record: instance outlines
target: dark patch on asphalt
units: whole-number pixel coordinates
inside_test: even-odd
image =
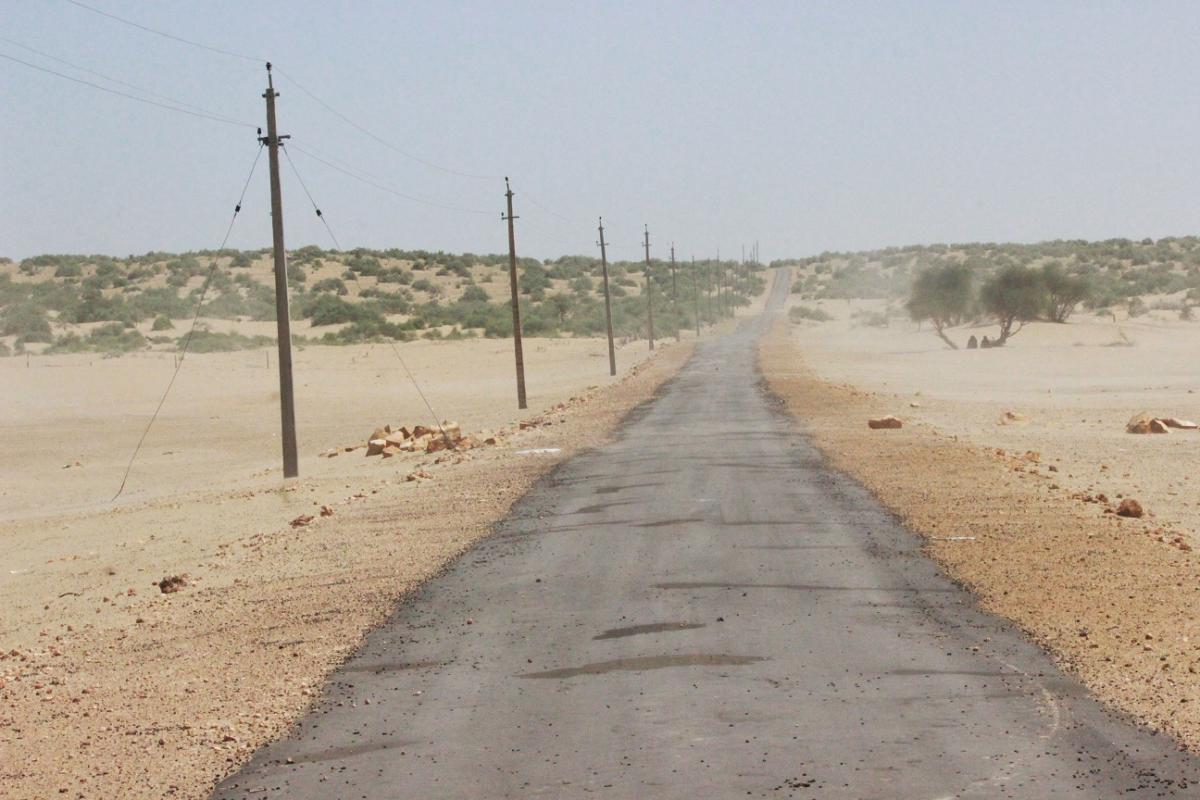
[[[768,660],[762,657],[719,654],[692,654],[638,657],[600,662],[574,667],[522,674],[515,677],[534,679],[561,679],[582,676],[594,676],[619,671],[631,671],[636,672],[668,668],[698,666],[741,666]]]
[[[394,662],[379,664],[368,664],[348,663],[339,669],[343,672],[358,672],[379,674],[444,666],[444,662],[432,661],[413,661],[409,662]]]
[[[811,584],[766,584],[707,582],[697,581],[695,582],[669,582],[653,584],[654,588],[665,589],[695,589],[712,588],[735,589],[777,589],[797,591],[826,591],[893,592],[918,592],[922,593],[933,592],[949,593],[955,590],[946,588],[925,588],[917,589],[902,587],[872,587]]]
[[[608,486],[597,487],[594,491],[595,494],[610,494],[626,490],[633,489],[642,488],[642,486],[659,485],[662,484],[642,484],[638,485]]]
[[[327,761],[347,759],[356,756],[413,746],[419,743],[414,741],[389,741],[387,742],[375,742],[332,748],[309,754],[305,754],[293,757],[290,764],[286,762],[276,762],[282,765],[291,765],[309,763],[319,763]]]
[[[640,625],[610,629],[593,637],[594,640],[601,640],[625,637],[650,633],[697,629],[707,627],[702,623],[666,622]]]
[[[733,549],[750,549],[773,550],[812,550],[835,549],[852,549],[851,545],[734,545]]]
[[[618,502],[591,505],[579,508],[572,514],[587,514],[598,513],[616,507],[631,505],[633,501],[622,501]]]
[[[1012,677],[1016,678],[1023,677],[1018,673],[1014,672],[977,670],[956,670],[934,669],[925,670],[904,668],[890,671],[885,676],[919,677],[934,676],[959,676],[982,677]]]
[[[653,528],[684,524],[706,522],[706,518],[685,518],[646,523],[633,524],[632,527],[639,528]]]

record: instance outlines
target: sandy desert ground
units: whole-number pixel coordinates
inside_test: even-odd
[[[288,724],[319,693],[323,677],[410,590],[481,536],[536,479],[576,449],[600,442],[629,410],[647,399],[686,359],[692,345],[664,341],[650,361],[644,340],[619,349],[620,376],[610,379],[603,339],[526,339],[529,411],[516,410],[511,340],[475,340],[402,344],[402,355],[439,417],[458,421],[467,433],[500,434],[498,444],[462,453],[366,458],[362,449],[326,459],[317,454],[340,445],[360,444],[377,425],[435,423],[388,346],[311,347],[295,353],[301,479],[281,482],[276,356],[263,350],[189,356],[119,500],[112,502],[128,458],[173,368],[172,354],[149,353],[109,359],[80,355],[0,359],[0,446],[6,454],[0,465],[0,547],[0,784],[3,797],[204,797],[211,784]],[[184,589],[167,595],[155,584],[173,574],[187,576]],[[317,518],[304,528],[288,525],[301,514]]]
[[[1200,691],[1194,677],[1200,670],[1199,558],[1194,551],[1200,518],[1193,466],[1200,431],[1177,431],[1164,435],[1126,434],[1125,422],[1138,412],[1195,419],[1200,416],[1200,384],[1192,367],[1200,353],[1194,324],[1162,318],[1104,319],[1082,316],[1065,325],[1031,324],[1001,350],[950,351],[930,332],[895,319],[887,329],[855,325],[853,311],[878,304],[828,300],[821,306],[838,318],[827,323],[780,323],[759,352],[769,384],[837,467],[858,477],[911,527],[928,538],[927,551],[977,594],[986,608],[1016,621],[1104,701],[1148,726],[1169,732],[1187,747],[1200,747]],[[1123,498],[1137,499],[1147,511],[1142,519],[1127,519],[1112,513]],[[865,421],[889,413],[904,419],[902,430],[869,430]],[[994,328],[953,331],[955,339],[995,332]]]
[[[1200,324],[1161,316],[1130,318],[1078,314],[1066,324],[1030,323],[1002,349],[950,351],[930,330],[896,318],[885,328],[856,325],[852,318],[855,311],[877,310],[880,304],[867,301],[826,301],[821,307],[839,318],[834,322],[794,326],[793,335],[808,364],[823,381],[854,385],[891,401],[889,414],[924,423],[959,439],[1021,455],[1029,451],[1040,453],[1044,471],[1054,466],[1053,483],[1067,490],[1119,498],[1133,495],[1162,524],[1200,533],[1200,476],[1194,474],[1195,455],[1200,448],[1200,431],[1175,431],[1167,435],[1140,436],[1125,433],[1126,421],[1139,412],[1200,421],[1200,378],[1194,365],[1200,361]],[[962,345],[970,334],[995,336],[995,326],[956,328],[952,334]],[[1009,410],[1025,418],[1013,424],[999,424]]]

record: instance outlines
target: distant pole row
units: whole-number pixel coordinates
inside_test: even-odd
[[[298,462],[286,256],[283,226],[282,199],[279,170],[279,150],[281,141],[291,137],[277,133],[275,101],[279,94],[274,90],[270,62],[266,65],[268,84],[263,96],[266,101],[266,135],[259,129],[259,141],[268,148],[269,161],[281,414],[281,434],[284,478],[298,477]],[[507,176],[505,182],[506,211],[501,213],[501,219],[507,223],[509,251],[509,272],[518,408],[524,410],[527,406],[514,220],[513,193]],[[704,264],[704,291],[709,318],[730,313],[734,307],[730,292],[737,293],[737,270],[733,270],[731,287],[728,271],[721,261],[719,248],[716,259],[716,308],[714,313],[712,262]],[[617,375],[610,282],[604,224],[601,217],[598,226],[603,286],[610,375]],[[645,264],[646,328],[649,350],[655,350],[653,297],[654,293],[649,228],[645,225],[643,237]],[[674,316],[677,341],[681,338],[675,247],[673,242],[670,247],[671,310]],[[697,338],[701,331],[700,276],[692,256],[693,308]],[[751,249],[752,258],[757,262],[758,246],[756,242]],[[741,267],[748,277],[743,244]]]

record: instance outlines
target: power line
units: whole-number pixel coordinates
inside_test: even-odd
[[[277,67],[276,71],[311,99],[331,114],[383,146],[409,159],[426,167],[461,177],[483,180],[499,180],[500,176],[478,174],[466,172],[447,167],[417,156],[401,148],[381,137],[336,109],[297,81],[294,77]]]
[[[0,57],[23,65],[32,69],[47,73],[72,82],[83,85],[108,93],[160,108],[174,111],[196,117],[241,127],[258,128],[255,124],[241,122],[228,118],[211,114],[206,112],[194,111],[174,105],[170,105],[145,98],[114,89],[31,63],[4,53],[0,53]]]
[[[336,171],[361,182],[386,192],[411,201],[447,210],[487,216],[491,216],[493,212],[457,206],[411,194],[405,193],[358,173],[357,171],[342,167],[309,151],[305,146],[298,145],[293,138],[290,147],[300,153]]]
[[[67,60],[6,37],[0,36],[0,41],[16,46],[42,57],[80,71],[166,101],[185,108],[189,108],[210,116],[222,118],[231,123],[238,124],[243,124],[236,120],[214,111],[167,96],[126,81],[105,74],[93,69],[79,65]]]
[[[221,243],[214,256],[200,293],[191,325],[184,340],[181,354],[169,381],[152,416],[137,443],[127,465],[120,487],[110,502],[115,501],[123,492],[133,465],[147,436],[163,407],[184,362],[201,313],[204,301],[217,267],[217,258],[224,249],[229,239],[264,146],[260,144],[226,231]]]
[[[322,211],[317,205],[312,195],[295,166],[286,147],[282,147],[283,152],[294,174],[313,207],[317,216],[321,221],[327,231],[337,250],[342,250],[341,246],[324,216]]]
[[[410,381],[428,410],[447,444],[450,445],[450,439],[442,424],[441,419],[436,413],[402,356],[394,340],[388,336],[387,341]],[[340,245],[322,211],[309,191],[290,157],[287,153],[287,149],[283,148],[285,156],[317,215],[321,220],[336,248],[341,251]],[[361,297],[362,285],[356,272],[352,269],[348,269],[352,279],[359,288]]]
[[[161,37],[204,50],[232,57],[259,63],[263,63],[267,60],[190,40],[150,27],[102,10],[76,0],[66,0],[70,4],[121,23]]]

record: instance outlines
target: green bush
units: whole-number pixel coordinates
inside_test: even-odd
[[[802,320],[807,320],[819,322],[831,321],[835,318],[824,310],[818,307],[800,306],[795,306],[789,310],[789,318],[794,322],[798,322]]]
[[[5,309],[0,320],[0,335],[15,335],[19,343],[38,342],[52,342],[52,335],[50,325],[45,312],[42,308],[27,302],[11,306]]]
[[[322,294],[305,309],[304,316],[309,317],[314,327],[319,326],[378,319],[378,314],[359,305],[354,305],[334,295]]]
[[[188,351],[197,353],[224,352],[252,349],[275,345],[276,341],[273,337],[259,335],[247,336],[237,333],[221,333],[204,330],[197,330],[192,333],[189,343],[186,335],[176,340],[178,350],[182,350],[186,341],[188,345]]]
[[[157,316],[152,325],[152,331],[160,331],[172,329],[174,326],[172,320],[168,317],[164,315]]]

